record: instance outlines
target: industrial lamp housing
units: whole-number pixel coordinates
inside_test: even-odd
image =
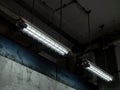
[[[97,66],[91,62],[87,60],[88,61],[83,62],[82,64],[85,68],[87,70],[95,74],[99,77],[103,79],[108,82],[113,81],[113,76],[112,76],[108,73]]]
[[[23,32],[27,34],[37,40],[41,43],[50,48],[61,55],[65,55],[69,53],[70,51],[70,49],[61,43],[56,40],[46,33],[39,28],[33,25],[33,24],[22,18],[23,19],[21,20],[17,23],[17,27],[18,26],[21,28],[22,32]],[[22,24],[21,22],[22,21]]]

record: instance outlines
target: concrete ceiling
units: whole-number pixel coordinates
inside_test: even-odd
[[[104,29],[106,33],[107,33],[119,32],[120,26],[119,28],[120,20],[120,9],[119,11],[120,5],[120,1],[118,0],[78,0],[79,3],[87,10],[91,10],[90,16],[91,32],[91,36],[92,40],[94,40],[101,36],[101,34],[99,30],[99,26],[103,24],[105,25]],[[64,32],[65,32],[75,39],[80,43],[83,44],[87,44],[89,39],[88,36],[88,19],[87,14],[74,3],[71,4],[67,6],[68,7],[63,8],[63,25],[62,27]],[[34,7],[35,11],[36,10],[49,21],[53,22],[55,25],[59,27],[59,11],[55,12],[53,16],[53,10],[54,10],[60,7],[60,0],[35,0]],[[28,5],[32,7],[33,0],[24,0]],[[65,4],[70,2],[73,0],[63,0],[63,4]],[[15,1],[20,1],[18,0],[12,0]],[[22,12],[19,13],[23,14]],[[10,0],[9,4],[11,2]],[[7,0],[5,1],[8,2]]]
[[[104,30],[106,30],[107,34],[109,32],[116,32],[117,29],[119,32],[120,26],[119,28],[120,20],[120,9],[119,11],[120,5],[120,1],[118,0],[78,0],[79,3],[88,10],[91,10],[90,18],[91,30],[91,36],[92,40],[96,39],[97,38],[101,35],[98,27],[103,24],[105,25]],[[63,17],[64,21],[68,28],[63,29],[70,35],[81,43],[83,44],[87,43],[89,39],[88,38],[88,32],[87,15],[80,9],[79,9],[75,3],[72,4],[63,9]],[[60,0],[53,0],[55,1],[48,0],[44,0],[48,5],[54,9],[60,7]],[[70,2],[72,0],[63,0],[63,4]],[[55,12],[58,14],[59,16],[59,12]],[[64,28],[64,24],[63,27]]]

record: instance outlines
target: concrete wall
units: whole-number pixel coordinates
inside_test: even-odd
[[[32,70],[28,68],[13,61],[9,59],[2,56],[0,56],[0,90],[76,90],[68,86],[54,80],[42,74]]]

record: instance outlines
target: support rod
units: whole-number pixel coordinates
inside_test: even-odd
[[[81,5],[77,0],[73,0],[69,2],[65,4],[64,4],[53,11],[55,12],[60,11],[58,10],[63,9],[74,3],[78,6],[79,9],[82,9],[86,14],[91,10],[86,10],[86,8]]]
[[[60,8],[59,6],[56,10],[55,8],[54,12],[60,11],[58,10],[65,8],[74,3],[73,0],[69,2],[65,4],[63,4]]]

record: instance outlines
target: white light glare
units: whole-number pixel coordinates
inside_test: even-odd
[[[68,54],[70,50],[70,49],[65,46],[56,40],[54,39],[50,36],[38,28],[34,26],[30,23],[28,21],[24,20],[26,25],[28,26],[22,30],[22,31],[30,36],[31,36],[37,40],[45,45],[50,48],[62,55]]]
[[[95,74],[99,77],[109,82],[113,80],[113,77],[109,74],[101,69],[90,62],[89,63],[90,66],[85,68],[87,69],[87,70],[94,73]]]

